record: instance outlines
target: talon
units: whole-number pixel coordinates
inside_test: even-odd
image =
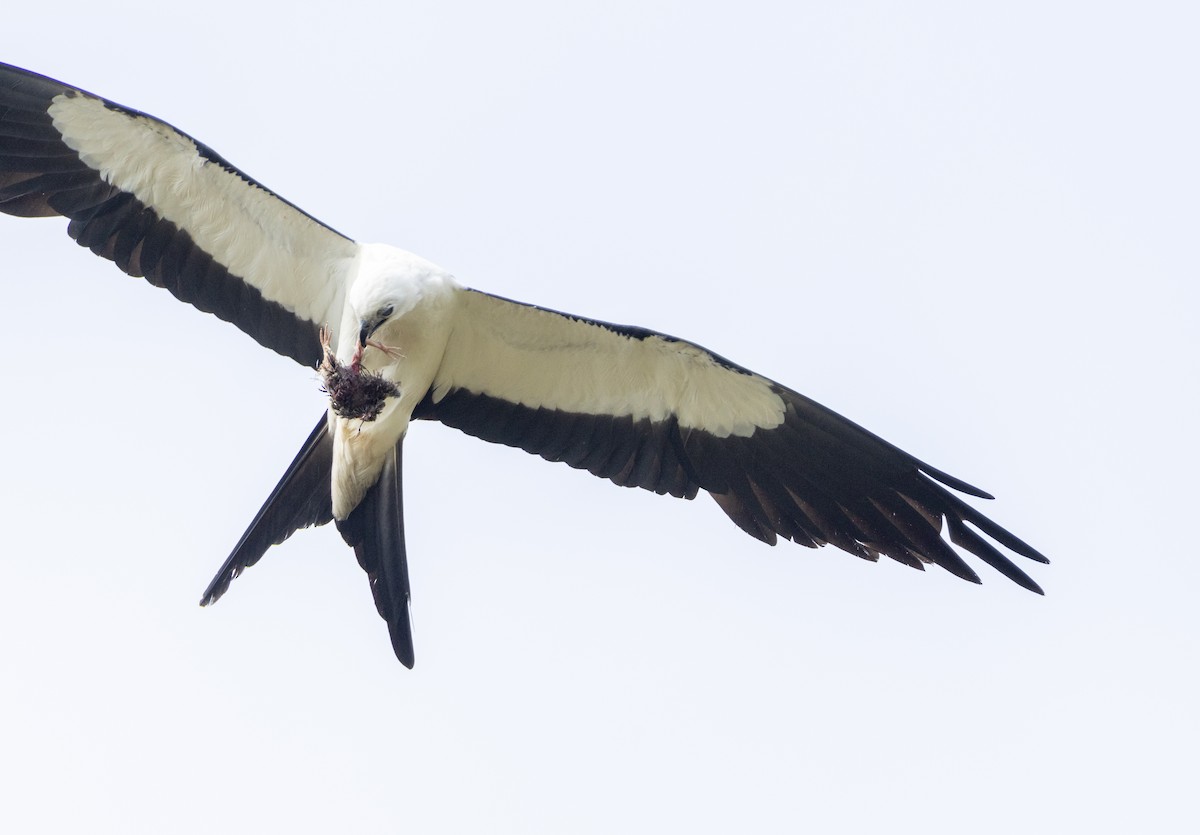
[[[386,345],[382,343],[371,340],[367,340],[366,346],[376,348],[392,359],[399,359],[404,358],[404,354],[396,347]]]

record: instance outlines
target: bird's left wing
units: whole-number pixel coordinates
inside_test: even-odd
[[[941,534],[944,519],[952,541],[1027,589],[1041,592],[1036,583],[978,532],[1023,557],[1046,561],[1037,551],[980,513],[947,488],[990,499],[985,493],[926,464],[817,403],[694,344],[648,330],[588,320],[466,289],[435,383],[413,417],[435,419],[483,439],[520,448],[628,486],[691,499],[703,488],[744,531],[773,545],[778,535],[810,547],[828,543],[872,561],[882,554],[916,568],[932,562],[963,578],[979,583],[977,575]]]
[[[358,248],[355,243],[294,207],[239,171],[208,147],[158,119],[28,71],[0,63],[0,212],[26,217],[62,215],[71,219],[67,231],[78,243],[115,262],[123,271],[169,289],[176,297],[237,326],[261,344],[311,367],[321,361],[320,326],[340,327],[348,277]]]

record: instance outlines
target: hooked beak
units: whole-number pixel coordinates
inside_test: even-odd
[[[373,341],[371,337],[387,320],[387,316],[380,315],[372,319],[360,319],[356,348],[353,356],[352,365],[356,370],[361,363],[362,357],[368,347],[374,347],[393,360],[403,357],[402,353],[396,348]]]
[[[379,326],[380,322],[372,323],[370,320],[362,319],[359,324],[360,326],[355,350],[352,357],[350,366],[353,371],[357,373],[361,366],[362,358],[369,343],[369,337]]]
[[[360,322],[360,329],[358,335],[358,347],[361,351],[369,345],[369,338],[383,323],[382,319],[373,320],[363,319]]]

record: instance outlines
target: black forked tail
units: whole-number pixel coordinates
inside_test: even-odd
[[[409,606],[410,590],[404,536],[402,494],[402,439],[387,457],[380,478],[346,520],[337,522],[338,528],[346,542],[354,547],[359,563],[367,573],[378,612],[387,622],[394,651],[401,663],[410,668],[415,664]]]
[[[227,591],[231,582],[248,566],[255,564],[270,546],[281,543],[301,528],[326,524],[332,520],[330,487],[332,466],[332,440],[327,430],[327,417],[324,413],[277,485],[204,593],[200,604],[205,606],[215,602]]]

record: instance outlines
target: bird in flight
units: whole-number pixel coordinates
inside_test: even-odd
[[[365,571],[398,660],[411,668],[413,654],[402,508],[401,449],[411,419],[432,419],[490,442],[513,446],[623,485],[688,499],[705,490],[740,529],[770,545],[781,537],[811,548],[828,544],[871,561],[883,555],[918,569],[931,562],[975,584],[981,581],[957,548],[974,556],[1028,590],[1042,589],[1000,549],[1043,563],[1046,557],[965,502],[958,493],[989,499],[989,494],[927,464],[804,396],[691,342],[647,329],[597,321],[510,300],[463,286],[446,270],[416,255],[388,245],[358,243],[323,224],[244,174],[212,149],[161,120],[38,74],[0,63],[0,211],[20,217],[66,216],[70,238],[119,267],[240,328],[257,342],[306,366],[339,372],[338,385],[358,395],[365,380],[381,381],[382,391],[366,410],[327,409],[200,601],[213,604],[239,573],[300,528],[334,522]]]

